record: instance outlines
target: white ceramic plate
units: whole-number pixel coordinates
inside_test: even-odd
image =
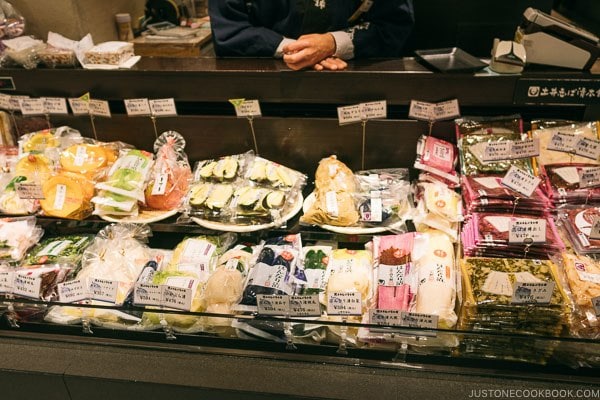
[[[268,224],[249,225],[228,224],[192,217],[192,221],[203,227],[213,230],[230,232],[243,233],[252,232],[276,227],[279,225],[275,222],[267,223]],[[297,214],[302,209],[304,200],[301,194],[292,207],[282,217],[282,223],[286,222]]]
[[[401,227],[403,223],[401,220],[395,223],[388,226],[374,227],[352,226],[346,227],[334,226],[325,224],[321,225],[316,225],[324,229],[333,232],[337,233],[350,235],[369,234],[373,234],[385,232],[397,228]],[[303,212],[305,213],[311,208],[314,203],[316,199],[314,192],[313,191],[305,200],[303,206]]]
[[[141,210],[137,216],[119,216],[101,215],[100,218],[104,220],[109,222],[122,223],[152,223],[160,221],[170,217],[178,213],[178,210],[160,211],[162,210]]]

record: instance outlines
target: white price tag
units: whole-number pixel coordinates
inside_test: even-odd
[[[361,294],[358,292],[334,292],[327,295],[327,315],[344,315],[348,316],[357,315],[362,315],[362,309]]]
[[[3,294],[12,293],[14,284],[14,272],[10,272],[6,271],[8,272],[0,272],[0,294]]]
[[[593,298],[592,299],[592,305],[595,311],[596,316],[599,317],[600,317],[600,296]]]
[[[42,191],[42,185],[34,183],[15,183],[15,189],[19,198],[22,199],[44,199],[45,197]]]
[[[438,325],[438,317],[437,315],[417,313],[407,312],[401,312],[402,326],[415,328],[432,329],[437,329]]]
[[[112,303],[116,303],[117,293],[119,282],[117,281],[95,278],[91,278],[89,284],[89,292],[90,298],[94,300],[107,302]]]
[[[90,99],[89,104],[89,111],[90,115],[110,118],[111,114],[108,101],[94,99]]]
[[[589,238],[593,240],[600,240],[600,218],[596,218],[593,223],[590,231]]]
[[[259,315],[284,316],[289,315],[290,309],[290,297],[287,295],[267,295],[257,294],[257,306]]]
[[[162,286],[161,301],[162,306],[174,309],[185,311],[190,311],[193,298],[193,280],[191,280],[191,287],[182,287],[167,285]]]
[[[67,103],[65,98],[53,97],[43,97],[44,105],[46,113],[52,115],[67,115],[68,113]]]
[[[403,326],[403,322],[401,312],[400,310],[390,310],[370,309],[369,312],[369,318],[370,324],[384,326]]]
[[[600,167],[594,167],[592,168],[582,169],[578,171],[579,177],[579,188],[590,188],[600,186]]]
[[[11,96],[6,94],[0,93],[0,109],[5,110],[10,110],[10,100]]]
[[[511,302],[517,304],[546,304],[550,303],[555,284],[554,282],[521,282],[517,281],[514,286]]]
[[[139,98],[137,99],[125,99],[124,102],[126,110],[128,116],[132,117],[133,116],[151,116],[151,111],[149,101],[147,98]]]
[[[318,295],[293,295],[289,297],[290,308],[289,313],[290,317],[317,317],[321,316],[321,309]]]
[[[42,115],[46,114],[45,103],[42,98],[29,98],[27,99],[22,99],[20,102],[20,109],[21,113],[25,116],[31,116]]]
[[[228,101],[230,101],[234,106],[236,113],[237,117],[261,117],[262,115],[259,101],[257,100],[236,99],[232,99]]]
[[[573,152],[577,155],[597,161],[600,157],[600,141],[584,137],[577,141]]]
[[[339,125],[344,125],[354,123],[361,122],[362,118],[361,111],[361,104],[356,105],[339,107],[337,109]]]
[[[133,303],[136,305],[147,306],[145,305],[154,306],[160,306],[162,298],[162,289],[160,285],[149,284],[143,283],[137,283],[134,287],[134,292]]]
[[[14,111],[20,111],[21,107],[21,101],[27,99],[29,99],[29,96],[10,96],[9,101],[9,110]]]
[[[575,145],[577,141],[577,136],[573,134],[559,132],[553,133],[553,135],[547,147],[548,150],[552,150],[561,152],[572,153],[574,149]]]
[[[58,284],[58,289],[59,301],[65,303],[73,303],[85,300],[89,298],[89,292],[87,283],[83,280],[77,279],[74,280]]]
[[[90,111],[90,109],[89,102],[79,98],[69,98],[68,101],[72,111],[73,115],[77,116],[84,115],[89,115]]]
[[[519,159],[524,158],[535,157],[539,156],[540,150],[540,144],[539,139],[529,139],[518,141],[511,141],[511,159]]]
[[[421,101],[411,100],[410,105],[408,117],[414,119],[426,121],[433,121],[434,109],[435,105],[432,103]]]
[[[454,99],[446,101],[437,103],[434,106],[434,120],[438,121],[452,119],[459,117],[460,113],[459,104],[457,99]]]
[[[502,179],[501,184],[506,187],[526,197],[530,197],[533,193],[542,180],[524,171],[513,165]]]
[[[485,143],[485,148],[483,154],[483,161],[485,162],[505,160],[508,160],[512,158],[511,151],[511,141],[502,141],[500,142],[495,142]]]
[[[370,102],[360,104],[361,108],[361,119],[364,120],[379,119],[383,119],[387,118],[387,102],[384,100],[380,101]]]
[[[35,277],[26,275],[26,273],[22,273],[16,272],[14,276],[13,289],[13,294],[25,297],[34,298],[36,299],[39,298],[40,294],[42,279],[41,277]]]
[[[546,219],[511,218],[509,222],[509,243],[525,244],[540,243],[546,243]]]
[[[156,117],[164,117],[177,116],[177,112],[175,103],[174,98],[167,98],[165,99],[157,99],[149,100],[149,104],[152,115]]]

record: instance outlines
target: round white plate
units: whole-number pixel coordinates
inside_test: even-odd
[[[320,225],[316,225],[321,228],[333,232],[343,234],[351,235],[368,234],[373,234],[385,232],[397,228],[401,227],[403,223],[401,220],[395,223],[388,226],[374,227],[351,226],[347,227],[334,226],[326,224]],[[305,199],[303,206],[303,212],[306,213],[312,206],[316,199],[314,191]]]
[[[195,217],[190,218],[199,225],[208,229],[229,232],[244,233],[257,231],[276,227],[279,225],[275,222],[267,223],[268,224],[250,225],[229,224],[212,221],[207,220]],[[304,200],[301,194],[289,211],[282,216],[282,223],[286,222],[297,214],[302,209]]]
[[[170,217],[178,213],[178,210],[171,210],[167,211],[157,210],[147,210],[143,209],[145,210],[141,210],[137,216],[119,216],[101,215],[100,218],[104,220],[109,222],[122,223],[152,223],[160,221]]]

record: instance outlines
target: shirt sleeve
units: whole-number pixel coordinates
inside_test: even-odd
[[[354,45],[354,57],[358,58],[375,57],[396,57],[400,56],[403,47],[412,30],[414,23],[414,16],[412,0],[382,0],[374,2],[370,10],[365,13],[358,21],[357,25],[352,26],[345,30],[351,38]]]
[[[276,51],[283,39],[282,35],[272,30],[262,27],[253,26],[250,21],[247,6],[245,0],[219,0],[217,1],[210,1],[208,6],[211,24],[215,54],[218,56],[239,56],[262,57],[273,57],[276,53]]]

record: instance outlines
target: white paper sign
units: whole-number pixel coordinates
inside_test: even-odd
[[[30,98],[26,99],[22,99],[20,102],[20,109],[21,113],[25,116],[29,116],[42,115],[46,114],[45,103],[43,99],[39,98]]]
[[[344,125],[354,123],[361,122],[362,118],[361,111],[361,104],[356,104],[358,105],[346,106],[337,108],[338,120],[340,125]]]
[[[67,115],[68,113],[67,103],[65,98],[53,97],[43,97],[44,105],[46,113],[52,115]]]
[[[257,306],[259,315],[286,316],[289,314],[290,306],[290,300],[289,296],[285,295],[267,295],[257,294]]]
[[[42,191],[42,185],[34,183],[15,183],[15,189],[19,198],[22,199],[44,199],[45,197]]]
[[[157,99],[149,100],[149,104],[152,115],[156,117],[164,117],[177,116],[177,112],[175,103],[174,98],[167,98],[165,99]]]
[[[68,101],[72,111],[73,115],[79,116],[82,115],[89,115],[90,111],[89,102],[79,98],[69,98]]]
[[[527,140],[515,141],[506,141],[485,143],[485,148],[483,152],[482,161],[487,162],[535,157],[539,156],[539,139],[525,139]]]
[[[190,311],[193,298],[193,287],[188,287],[184,288],[175,286],[168,285],[164,285],[162,288],[161,305],[166,307],[180,310],[185,311]]]
[[[58,284],[58,289],[59,301],[65,303],[72,303],[81,301],[85,300],[89,298],[89,292],[87,283],[83,280],[78,279]]]
[[[510,189],[526,197],[530,197],[533,193],[542,180],[524,171],[513,165],[502,179],[501,184]]]
[[[378,267],[378,284],[386,286],[402,286],[405,282],[405,276],[409,273],[410,269],[410,264],[389,266],[390,265],[380,264]]]
[[[11,96],[6,94],[0,93],[0,109],[5,110],[10,110],[10,100]]]
[[[13,294],[25,297],[34,298],[36,299],[39,298],[40,294],[42,279],[41,277],[35,277],[16,272],[14,276],[13,289]]]
[[[600,167],[595,167],[593,168],[583,169],[578,171],[579,175],[579,188],[590,188],[600,186]]]
[[[108,102],[104,100],[90,99],[89,104],[89,111],[90,115],[110,118],[111,114]]]
[[[236,113],[237,117],[258,117],[262,116],[259,100],[233,99],[228,101],[230,101],[234,106]]]
[[[157,174],[155,178],[154,183],[152,187],[151,195],[162,195],[165,193],[167,186],[168,178],[168,174]]]
[[[124,102],[126,110],[128,116],[149,116],[152,114],[148,98],[139,98],[137,99],[125,99]]]
[[[14,111],[20,111],[21,107],[21,101],[25,99],[29,99],[29,96],[10,96],[9,101],[9,110]]]
[[[577,155],[594,160],[598,160],[600,157],[600,141],[584,137],[578,140],[574,148],[574,153]]]
[[[119,282],[117,281],[95,278],[91,278],[89,284],[89,288],[90,298],[94,300],[103,301],[112,303],[116,303],[117,293]]]
[[[536,243],[546,243],[546,219],[511,218],[509,222],[509,243],[527,244]]]
[[[517,281],[515,284],[511,302],[517,304],[546,304],[550,303],[555,284],[554,282],[521,282]]]
[[[289,301],[290,305],[289,314],[290,317],[317,317],[321,316],[321,309],[318,295],[291,295]]]
[[[437,315],[427,314],[408,312],[401,312],[402,326],[407,327],[415,328],[432,329],[437,329],[438,325],[438,319],[439,319]]]
[[[434,106],[434,120],[438,121],[452,119],[456,118],[460,116],[459,104],[457,99],[454,99],[446,101],[437,103]]]
[[[434,113],[434,103],[425,102],[421,101],[411,100],[409,111],[409,118],[426,121],[432,121]]]
[[[334,292],[328,294],[327,301],[327,314],[330,315],[362,315],[361,293],[357,292]]]
[[[158,285],[142,283],[137,283],[134,288],[134,292],[133,303],[136,305],[147,306],[145,305],[154,306],[160,306],[162,298],[162,287]]]
[[[559,132],[553,133],[553,135],[547,147],[550,150],[559,151],[561,152],[572,153],[575,145],[577,141],[577,136],[573,134]]]
[[[8,293],[12,293],[14,284],[14,272],[11,272],[7,271],[5,272],[0,272],[0,293],[3,294]]]
[[[361,108],[361,119],[364,120],[379,119],[383,119],[387,118],[387,102],[384,100],[380,101],[370,102],[360,104]]]
[[[482,160],[485,162],[504,160],[511,159],[511,141],[502,141],[500,142],[493,142],[485,143],[485,148],[483,154]]]
[[[400,310],[390,310],[370,309],[369,312],[369,318],[370,324],[376,325],[387,326],[403,326],[402,316]]]
[[[432,103],[421,101],[411,100],[409,111],[409,118],[431,122],[457,118],[460,114],[459,104],[457,99],[450,100],[437,103]]]

